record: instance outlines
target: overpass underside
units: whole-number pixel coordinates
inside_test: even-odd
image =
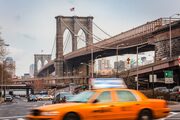
[[[158,61],[154,63],[142,66],[139,66],[137,70],[137,66],[136,68],[121,72],[118,73],[118,77],[122,77],[126,79],[128,83],[129,79],[132,83],[130,83],[131,85],[129,86],[133,86],[132,84],[134,84],[134,89],[136,87],[136,83],[135,78],[138,75],[140,86],[146,85],[145,86],[143,86],[147,88],[152,87],[152,84],[156,85],[153,87],[160,86],[168,86],[180,85],[180,68],[178,63],[178,59],[179,58],[175,57],[171,59],[161,60],[163,61]],[[174,83],[170,84],[166,83],[165,80],[165,74],[164,72],[168,70],[173,71],[173,77]],[[155,75],[157,76],[156,80],[154,80],[150,81],[150,75]]]

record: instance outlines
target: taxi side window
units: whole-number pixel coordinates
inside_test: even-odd
[[[97,97],[98,103],[105,102],[111,102],[112,100],[111,96],[111,92],[108,91],[104,91],[106,92],[103,92]]]
[[[131,101],[137,101],[136,97],[129,91],[117,91],[118,101],[122,102]]]

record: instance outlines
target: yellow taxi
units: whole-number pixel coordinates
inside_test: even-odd
[[[76,95],[66,103],[57,104],[44,106],[31,110],[30,114],[26,116],[27,120],[150,120],[158,118],[167,117],[170,111],[170,110],[167,106],[167,104],[165,100],[155,99],[149,99],[144,95],[140,92],[135,90],[130,89],[118,88],[104,88],[106,89],[88,90]]]

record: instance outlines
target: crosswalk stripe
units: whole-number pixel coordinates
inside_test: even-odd
[[[16,119],[19,120],[24,120],[26,119],[20,118]]]

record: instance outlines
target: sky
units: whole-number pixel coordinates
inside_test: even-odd
[[[61,15],[66,16],[71,16],[75,15],[80,16],[94,16],[94,22],[105,31],[112,36],[128,30],[150,21],[163,17],[168,17],[176,13],[180,13],[180,0],[0,0],[0,30],[1,34],[0,36],[4,39],[6,43],[10,45],[8,48],[9,54],[16,62],[16,74],[19,76],[29,72],[29,66],[34,63],[34,54],[46,53],[49,54],[51,53],[53,47],[53,43],[55,39],[56,31],[56,25],[55,16]],[[71,13],[70,8],[75,7],[75,11]],[[98,33],[93,33],[96,34],[98,37]]]

